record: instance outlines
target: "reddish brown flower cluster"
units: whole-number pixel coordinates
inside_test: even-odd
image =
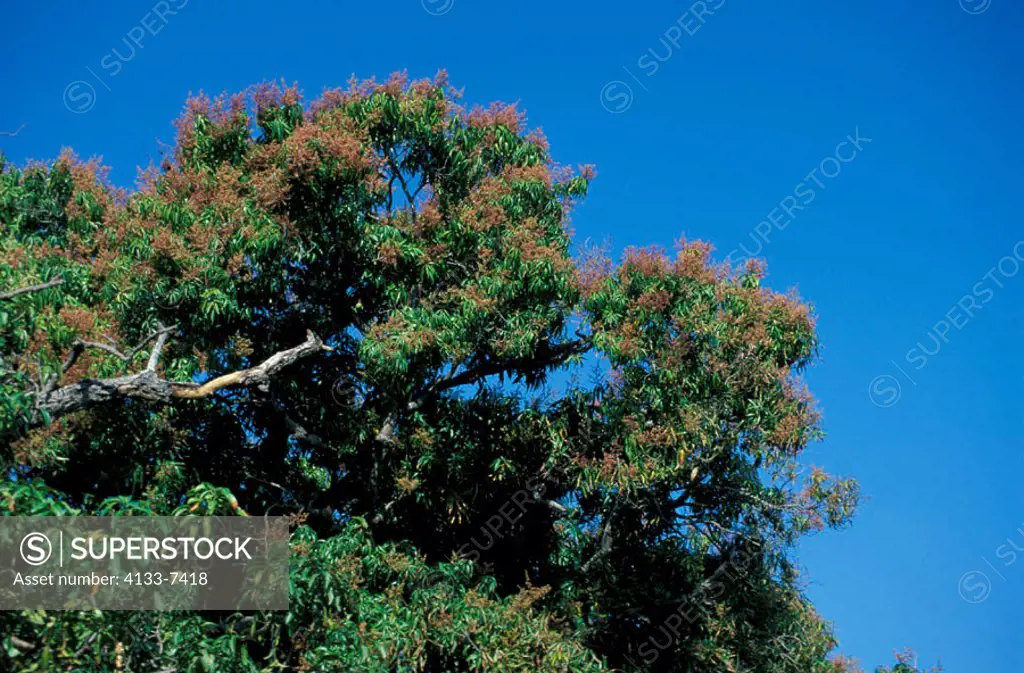
[[[517,109],[517,104],[507,104],[496,102],[485,108],[477,106],[472,109],[468,116],[468,123],[471,128],[482,129],[488,129],[498,126],[503,126],[515,133],[519,133],[526,124],[526,116]]]
[[[116,202],[122,204],[126,197],[123,190],[114,188],[109,181],[109,167],[103,165],[100,157],[91,158],[83,163],[71,149],[63,148],[54,166],[54,170],[68,170],[76,196],[67,203],[66,212],[69,219],[84,218],[88,219],[94,215],[102,213],[111,207]],[[86,204],[91,202],[93,210],[87,208]]]
[[[671,295],[667,290],[661,289],[651,289],[644,292],[637,301],[637,305],[644,310],[654,312],[662,312],[671,304]]]
[[[499,177],[486,177],[470,196],[468,201],[469,209],[465,221],[477,232],[483,232],[503,225],[506,221],[505,210],[500,202],[502,198],[510,194],[512,190],[508,183]]]
[[[397,266],[401,255],[401,248],[393,242],[389,241],[379,246],[377,250],[378,254],[378,258],[381,263],[388,266]]]
[[[205,132],[215,141],[220,141],[226,136],[246,132],[248,128],[247,100],[245,91],[231,95],[223,94],[213,99],[201,91],[198,95],[190,96],[186,101],[183,113],[174,123],[177,132],[176,139],[176,159],[180,161],[186,158],[195,147],[197,123],[209,124],[209,130]]]
[[[701,241],[688,242],[684,238],[677,243],[678,253],[672,266],[672,273],[685,278],[689,278],[704,284],[711,284],[725,277],[726,271],[723,266],[715,265],[711,261],[712,246],[708,243]]]
[[[550,166],[542,164],[535,164],[527,166],[510,166],[505,168],[502,174],[502,178],[509,183],[537,181],[551,187],[554,181]]]
[[[655,278],[665,276],[669,270],[669,265],[662,247],[658,246],[652,246],[641,248],[630,246],[624,251],[622,264],[623,276],[623,281],[628,282],[628,275],[634,273],[644,276]]]
[[[296,83],[286,87],[283,80],[280,84],[276,82],[265,82],[249,88],[248,95],[257,110],[257,114],[269,109],[298,105],[301,99],[301,94]]]
[[[284,162],[281,157],[280,147],[270,144],[254,148],[248,163],[250,173],[249,186],[253,198],[260,207],[270,212],[276,212],[279,206],[286,200],[290,190],[290,184],[288,180],[288,174],[283,167]]]
[[[326,160],[335,162],[340,170],[360,173],[374,167],[367,157],[365,149],[367,143],[359,137],[351,124],[345,122],[344,118],[339,118],[337,125],[306,124],[298,127],[284,143],[292,173],[297,176],[307,174],[321,167]],[[331,116],[326,114],[322,119]]]

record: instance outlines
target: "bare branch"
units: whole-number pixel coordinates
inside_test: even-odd
[[[147,336],[140,344],[130,351],[127,355],[119,351],[113,341],[108,338],[109,344],[78,340],[73,343],[71,351],[62,366],[60,373],[49,380],[44,388],[46,393],[52,392],[62,376],[68,372],[87,347],[104,351],[120,359],[128,365],[134,356],[153,338],[164,335],[176,329],[178,326],[165,327],[161,325],[160,329]]]
[[[377,512],[374,516],[371,521],[372,524],[377,524],[381,523],[384,519],[386,515],[393,507],[396,504],[397,500],[391,500],[384,506],[383,511]]]
[[[113,342],[106,344],[81,340],[76,340],[74,346],[85,348],[91,348],[101,350],[114,356],[126,363],[130,363],[134,356],[144,348],[152,339],[163,336],[165,341],[167,334],[177,329],[177,325],[169,327],[162,327],[149,335],[138,345],[126,354],[117,349]],[[67,371],[68,367],[63,370]]]
[[[126,354],[123,353],[118,350],[114,341],[105,336],[110,343],[106,344],[77,340],[74,345],[102,350],[118,358],[126,363],[130,363],[134,356],[138,353],[151,341],[155,338],[163,336],[166,342],[166,335],[177,329],[177,324],[166,328],[162,324],[159,329],[146,336],[140,343]]]
[[[406,181],[401,171],[401,167],[396,163],[390,152],[385,151],[385,155],[393,173],[392,182],[395,176],[398,180],[408,203],[411,219],[415,223],[417,218],[415,198],[410,192]],[[390,210],[390,201],[389,203],[389,212]]]
[[[155,331],[146,337],[135,347],[127,354],[125,362],[130,362],[134,355],[141,351],[152,339],[157,338],[170,333],[177,329],[177,325],[173,325],[169,327],[165,327],[161,324],[159,329]]]
[[[81,340],[76,340],[73,345],[73,352],[81,350],[85,348],[91,348],[104,351],[116,357],[124,362],[128,362],[130,357],[122,353],[113,345],[99,343]],[[66,372],[70,367],[66,364],[62,371]],[[73,360],[69,363],[73,364]]]
[[[545,505],[551,509],[561,514],[568,514],[570,510],[554,500],[543,498],[540,492],[535,490],[532,494],[534,499],[534,502]]]
[[[285,412],[284,419],[289,430],[294,437],[299,440],[303,440],[315,447],[321,447],[324,443],[322,438],[318,435],[309,431],[302,425],[297,422],[289,415]]]
[[[94,407],[115,399],[134,398],[167,403],[174,399],[200,399],[208,397],[220,390],[235,387],[248,387],[264,385],[282,369],[298,360],[322,351],[331,350],[313,332],[307,332],[307,340],[298,346],[275,354],[257,366],[221,376],[201,384],[168,381],[159,377],[155,372],[160,353],[167,341],[170,328],[161,328],[145,370],[131,375],[107,379],[89,379],[38,394],[36,407],[53,418]]]
[[[288,365],[302,358],[318,352],[332,350],[310,331],[305,342],[291,349],[276,353],[256,367],[224,375],[200,385],[194,384],[172,383],[174,397],[189,399],[205,398],[220,389],[239,386],[244,387],[256,386],[266,384],[279,371]],[[159,340],[153,354],[158,355],[166,338],[164,334]]]
[[[158,332],[157,341],[147,361],[146,371],[155,372],[162,350],[168,339],[168,331],[161,326],[161,330]]]
[[[375,436],[375,441],[382,444],[392,444],[396,443],[394,436],[395,429],[398,422],[398,412],[392,412],[386,417],[382,426]]]
[[[21,288],[4,293],[0,293],[0,301],[5,300],[9,300],[22,295],[48,289],[60,285],[64,283],[64,279],[59,276],[46,282]]]
[[[9,638],[12,645],[21,650],[25,651],[29,651],[34,650],[36,646],[32,643],[24,640],[13,635],[10,635]]]
[[[577,341],[573,341],[551,347],[545,352],[534,357],[503,361],[487,361],[456,374],[454,370],[434,382],[423,396],[424,398],[448,389],[475,382],[486,377],[516,369],[531,369],[555,366],[561,364],[574,355],[585,353],[592,343],[588,337]],[[422,401],[417,400],[410,404],[410,409],[418,408]]]
[[[600,542],[600,546],[596,553],[582,566],[581,571],[585,574],[593,564],[597,561],[610,553],[612,548],[613,538],[611,528],[613,512],[606,517],[604,524]]]

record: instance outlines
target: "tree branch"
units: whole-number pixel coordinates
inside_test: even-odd
[[[568,514],[570,510],[554,500],[544,498],[540,492],[535,489],[532,493],[534,500],[537,504],[542,504],[561,514]]]
[[[457,374],[453,371],[447,375],[435,381],[428,389],[423,397],[438,393],[448,389],[471,383],[488,376],[498,374],[514,369],[522,369],[548,367],[560,364],[572,356],[586,352],[592,343],[588,337],[579,340],[565,343],[550,348],[548,352],[536,357],[502,361],[487,361],[465,370]],[[410,409],[418,408],[421,402],[417,401],[410,404]]]
[[[9,638],[12,645],[21,650],[25,651],[29,651],[33,650],[37,647],[32,643],[10,634]]]
[[[80,340],[76,340],[73,344],[72,349],[72,353],[79,353],[86,348],[91,348],[101,350],[110,354],[127,363],[131,359],[126,355],[122,353],[113,345]],[[70,358],[63,368],[65,372],[74,364],[74,360]]]
[[[21,288],[4,293],[0,293],[0,301],[5,300],[9,300],[22,295],[35,292],[40,291],[63,284],[65,280],[59,276],[46,282]]]
[[[149,335],[127,354],[121,353],[111,341],[111,345],[81,340],[77,340],[73,343],[71,351],[62,366],[60,373],[49,379],[43,387],[44,393],[47,394],[53,392],[62,375],[69,371],[87,347],[104,351],[120,359],[128,365],[135,355],[140,351],[155,337],[162,337],[166,342],[167,334],[175,330],[178,326],[165,327],[161,324],[158,330]],[[154,350],[158,358],[160,351]],[[151,368],[155,369],[155,359]],[[149,360],[154,360],[152,353]]]
[[[394,175],[398,178],[400,185],[410,207],[415,207],[414,200],[408,189],[408,186],[401,172],[401,168],[397,164],[390,153],[386,153],[387,158]]]
[[[398,420],[398,414],[392,411],[386,418],[384,423],[380,429],[376,434],[374,438],[376,442],[383,444],[395,444],[394,433]]]
[[[278,403],[278,406],[283,415],[287,427],[289,431],[296,439],[305,441],[315,447],[322,447],[324,443],[323,439],[318,435],[311,432],[295,420],[285,410],[283,404]]]
[[[146,371],[151,372],[155,372],[162,350],[168,339],[168,330],[161,329],[158,333],[156,344],[154,346],[147,361]]]
[[[581,572],[586,573],[593,564],[597,561],[610,553],[613,545],[613,536],[611,530],[612,519],[614,511],[607,516],[605,520],[601,537],[600,546],[596,553],[582,566]]]
[[[389,151],[385,151],[385,155],[393,173],[392,182],[395,176],[397,177],[405,197],[407,201],[412,221],[416,223],[416,210],[415,197],[410,194],[407,183],[402,174],[401,169],[397,164]],[[390,200],[389,202],[389,212],[390,210]]]
[[[106,379],[89,379],[38,394],[36,408],[54,418],[94,407],[115,399],[134,398],[167,403],[174,399],[199,399],[208,397],[220,390],[235,387],[249,387],[265,385],[282,369],[300,359],[330,349],[313,332],[307,332],[307,340],[298,346],[275,354],[257,366],[221,376],[201,384],[168,381],[159,377],[155,369],[171,328],[161,328],[145,370],[131,375]]]

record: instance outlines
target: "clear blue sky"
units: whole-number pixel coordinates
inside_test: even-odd
[[[723,257],[742,244],[757,252],[757,233],[773,287],[796,286],[818,308],[824,357],[807,378],[822,405],[828,438],[813,450],[814,462],[858,477],[869,500],[850,530],[819,535],[800,548],[809,593],[823,614],[836,622],[843,650],[870,666],[889,660],[893,647],[915,646],[923,663],[941,659],[949,671],[1018,673],[1024,664],[1020,638],[1024,561],[1006,542],[1024,549],[1022,420],[1024,270],[1004,259],[1024,237],[1022,173],[1024,10],[1016,0],[868,0],[859,3],[707,0],[714,13],[697,19],[684,2],[617,3],[574,0],[504,3],[463,0],[281,3],[187,0],[147,1],[8,6],[0,33],[6,56],[0,130],[25,129],[0,143],[10,159],[49,158],[68,145],[84,156],[102,153],[118,184],[131,185],[137,166],[159,156],[159,141],[172,141],[171,123],[189,90],[237,90],[268,77],[297,80],[309,96],[352,75],[381,77],[402,68],[419,77],[445,67],[470,101],[521,100],[533,124],[544,128],[561,163],[596,163],[600,174],[574,224],[580,237],[626,244],[670,243],[681,234],[711,241]],[[872,141],[839,148],[844,162],[833,161],[837,144],[857,130]],[[792,218],[777,208],[788,195]],[[134,54],[123,39],[141,41]]]

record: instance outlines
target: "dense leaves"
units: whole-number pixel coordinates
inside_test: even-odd
[[[52,163],[0,171],[0,457],[8,474],[0,492],[5,515],[289,514],[294,518],[291,611],[265,614],[156,614],[136,616],[135,638],[125,638],[123,613],[5,613],[0,616],[7,667],[16,670],[248,671],[752,671],[833,673],[852,669],[831,656],[836,639],[803,596],[789,551],[802,534],[847,523],[858,498],[856,484],[801,465],[800,453],[821,434],[813,402],[797,377],[816,354],[813,316],[800,299],[761,288],[761,269],[716,266],[706,244],[682,242],[672,257],[657,249],[630,249],[616,266],[591,250],[572,256],[568,212],[587,191],[594,170],[560,168],[514,106],[466,107],[441,74],[433,81],[357,82],[305,104],[296,90],[267,84],[235,97],[191,98],[180,120],[174,150],[128,194],[108,184],[101,166],[66,153]]]

